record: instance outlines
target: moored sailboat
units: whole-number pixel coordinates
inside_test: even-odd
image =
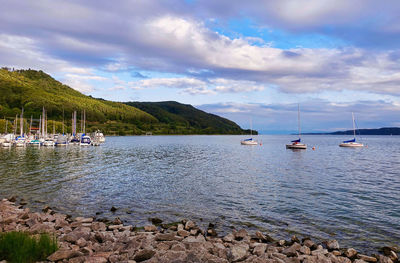
[[[241,145],[258,145],[258,141],[253,139],[252,136],[252,121],[250,118],[250,137],[252,137],[247,139],[241,140]]]
[[[296,140],[292,140],[291,143],[286,145],[286,149],[307,149],[307,145],[302,143],[301,142],[301,132],[300,119],[300,115],[299,104],[298,106],[298,134],[299,138]]]
[[[353,135],[354,135],[353,139],[345,141],[344,141],[338,145],[341,147],[364,147],[364,144],[356,142],[356,137],[355,122],[354,113],[352,113],[353,127]]]

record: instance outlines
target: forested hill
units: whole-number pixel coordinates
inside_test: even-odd
[[[244,132],[237,124],[229,120],[216,115],[207,113],[196,108],[191,105],[183,104],[173,101],[166,101],[164,102],[127,102],[126,104],[135,107],[152,115],[161,123],[170,125],[170,129],[194,129],[195,133],[208,134],[240,134]],[[246,133],[250,132],[249,129]]]
[[[358,129],[356,130],[356,134],[367,135],[400,135],[400,128],[396,127],[383,127],[385,128],[373,129]],[[337,135],[353,135],[353,130],[349,130],[345,131],[339,131],[331,133],[328,134]]]
[[[163,113],[148,109],[156,108],[148,105],[146,110],[139,109],[131,103],[122,103],[93,98],[85,95],[56,80],[42,71],[30,70],[20,70],[12,71],[6,68],[0,68],[0,119],[0,133],[4,131],[4,118],[12,122],[16,115],[21,113],[21,109],[24,108],[24,118],[29,119],[38,119],[44,106],[50,120],[58,121],[57,130],[64,116],[67,131],[70,131],[72,112],[76,110],[80,118],[82,110],[86,110],[86,116],[88,131],[100,129],[107,134],[114,134],[118,135],[151,133],[156,134],[242,134],[246,132],[233,122],[198,110],[189,105],[174,103],[177,112],[170,112],[166,109]],[[12,129],[10,124],[7,129]],[[160,105],[165,105],[164,101]]]

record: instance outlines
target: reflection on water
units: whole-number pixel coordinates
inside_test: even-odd
[[[293,151],[285,149],[285,144],[291,139],[286,136],[262,136],[263,146],[241,146],[239,136],[148,136],[144,137],[110,137],[105,145],[98,147],[81,148],[77,145],[66,148],[23,148],[0,149],[0,196],[18,195],[40,209],[45,203],[67,214],[92,216],[96,213],[100,213],[99,217],[119,217],[129,224],[140,225],[148,224],[148,217],[158,216],[166,221],[175,221],[184,218],[190,218],[204,224],[215,222],[220,231],[226,231],[230,226],[255,228],[272,233],[276,237],[287,238],[290,234],[307,235],[322,239],[337,238],[343,246],[349,245],[366,250],[385,245],[399,243],[400,237],[400,171],[400,150],[397,146],[398,137],[367,136],[368,148],[355,149],[339,148],[338,143],[344,138],[339,136],[304,136],[304,140],[310,147],[305,151]],[[114,215],[109,210],[112,205],[119,208]],[[316,150],[310,150],[315,144]]]

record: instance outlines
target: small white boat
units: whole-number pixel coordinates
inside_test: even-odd
[[[59,135],[57,138],[56,143],[55,141],[55,146],[68,146],[68,140],[66,135]]]
[[[3,141],[1,145],[2,147],[7,148],[11,147],[12,145],[12,143],[7,141]]]
[[[24,137],[18,136],[15,141],[15,146],[18,147],[25,147],[26,145],[26,141]]]
[[[42,144],[43,143],[39,140],[38,140],[34,139],[36,140],[31,140],[28,144],[31,146],[39,146],[39,148]]]
[[[307,145],[302,143],[301,142],[301,132],[300,119],[300,115],[299,104],[298,107],[298,132],[299,138],[296,140],[291,141],[291,144],[287,144],[286,147],[286,149],[307,149]]]
[[[356,142],[356,138],[355,125],[354,113],[352,113],[353,127],[353,132],[354,138],[350,140],[344,141],[338,145],[341,147],[364,147],[364,144]]]
[[[105,137],[103,133],[99,130],[97,130],[94,135],[94,140],[100,143],[104,143],[105,141]]]
[[[54,147],[55,146],[55,142],[51,139],[47,139],[43,142],[43,146],[50,147]]]
[[[83,135],[80,142],[80,146],[91,146],[91,140],[90,136],[87,135]]]
[[[258,141],[257,141],[252,138],[248,138],[250,139],[245,139],[241,141],[241,144],[244,145],[258,145]]]

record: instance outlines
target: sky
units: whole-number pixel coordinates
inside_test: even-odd
[[[297,131],[297,108],[300,104],[302,132],[312,132],[346,130],[352,128],[351,112],[355,112],[358,128],[400,127],[400,15],[400,2],[396,0],[251,0],[243,1],[221,0],[122,0],[118,1],[98,0],[44,0],[26,1],[0,0],[0,66],[43,70],[62,82],[85,94],[114,101],[164,101],[171,100],[193,105],[200,109],[233,120],[244,128],[252,127],[264,133],[289,133]]]

